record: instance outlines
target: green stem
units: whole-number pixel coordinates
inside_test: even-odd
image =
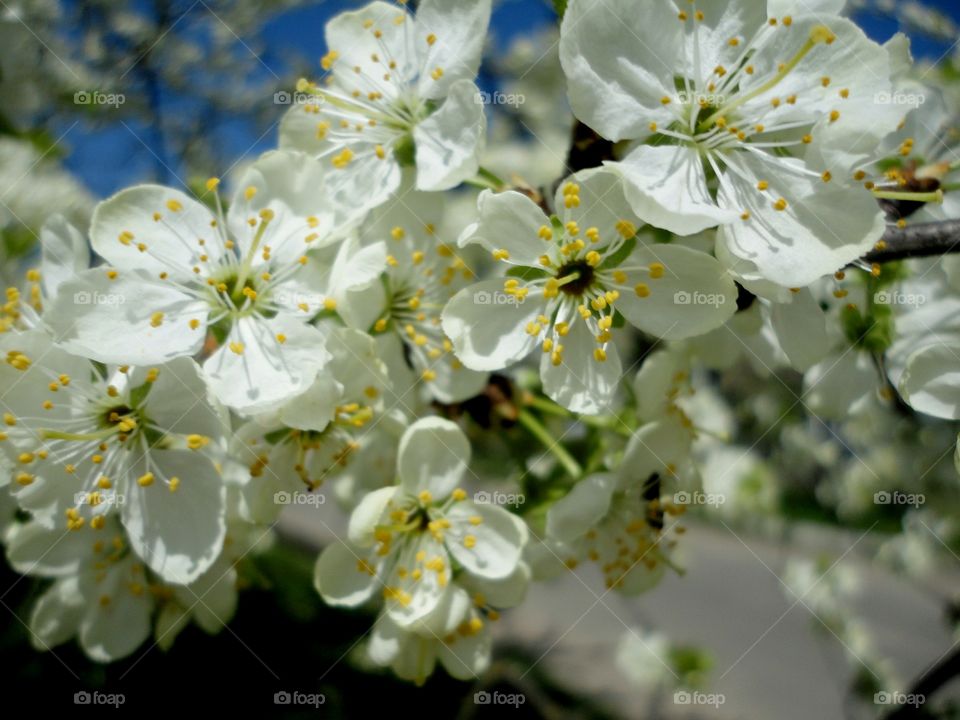
[[[880,199],[897,200],[930,203],[942,203],[943,199],[943,191],[939,189],[933,192],[920,192],[873,190],[874,197]]]
[[[567,418],[578,421],[586,425],[615,432],[630,437],[633,433],[629,426],[616,416],[589,416],[577,415],[549,400],[541,397],[534,397],[527,402],[528,405],[548,414]]]
[[[494,189],[502,190],[507,188],[508,184],[498,176],[486,168],[480,167],[478,170],[478,178],[479,178],[485,181]]]
[[[574,479],[579,479],[583,473],[579,464],[559,442],[555,440],[545,426],[532,414],[528,410],[520,409],[518,415],[518,420],[535,438],[539,440],[548,451],[552,453],[568,474]]]

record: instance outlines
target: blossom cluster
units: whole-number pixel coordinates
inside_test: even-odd
[[[196,192],[155,185],[132,186],[97,204],[87,230],[55,214],[43,226],[39,261],[8,289],[0,315],[0,391],[4,545],[17,571],[50,580],[28,623],[39,649],[76,638],[90,658],[106,662],[131,654],[152,634],[164,646],[189,622],[217,633],[234,613],[244,558],[267,547],[288,499],[332,496],[349,516],[348,531],[325,547],[314,568],[318,601],[379,614],[365,650],[372,661],[420,683],[440,664],[455,678],[475,678],[491,661],[493,624],[504,610],[522,604],[529,584],[585,562],[595,563],[608,590],[644,593],[681,566],[682,517],[698,497],[725,497],[720,514],[764,515],[777,504],[778,481],[751,449],[734,444],[738,423],[713,378],[741,362],[762,378],[787,369],[803,376],[799,401],[819,417],[852,423],[894,400],[928,416],[960,420],[960,333],[955,326],[958,270],[953,264],[884,267],[863,257],[886,248],[885,233],[909,223],[956,218],[960,208],[948,189],[960,163],[952,148],[960,102],[914,81],[905,37],[877,45],[843,14],[840,0],[697,1],[653,0],[639,13],[633,0],[570,0],[560,26],[558,64],[574,118],[610,151],[590,167],[561,166],[553,178],[532,187],[535,160],[494,134],[477,80],[491,11],[491,0],[422,0],[417,11],[379,0],[328,22],[322,78],[297,83],[300,96],[280,122],[279,147],[257,158],[234,182],[212,177]],[[523,490],[529,475],[540,489],[530,504],[494,505],[483,488]],[[914,89],[932,100],[913,108],[877,100]],[[568,111],[553,97],[540,120],[546,135]],[[522,456],[514,462],[506,434],[527,433]],[[510,168],[507,182],[486,167],[487,159]]]

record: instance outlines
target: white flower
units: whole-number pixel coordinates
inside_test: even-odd
[[[612,165],[625,179],[627,196],[637,214],[655,225],[683,235],[721,224],[719,240],[735,256],[752,261],[765,278],[784,286],[802,286],[839,268],[871,248],[884,230],[883,217],[870,193],[854,182],[853,174],[900,119],[900,111],[874,99],[891,91],[891,61],[886,49],[872,42],[849,20],[829,14],[838,3],[824,3],[822,12],[803,2],[736,0],[721,5],[654,1],[640,14],[631,0],[597,3],[571,0],[562,24],[561,57],[575,114],[607,139],[637,141],[622,161]]]
[[[629,595],[641,593],[654,587],[662,578],[666,566],[672,564],[668,555],[670,548],[664,533],[672,529],[672,516],[684,510],[668,502],[661,503],[659,495],[659,478],[652,475],[648,478],[639,472],[630,483],[625,483],[615,474],[599,473],[588,476],[577,483],[569,493],[550,507],[547,515],[546,528],[548,538],[558,541],[571,553],[563,561],[573,570],[583,558],[597,563],[603,573],[606,587]]]
[[[93,660],[106,663],[128,656],[150,636],[151,618],[155,606],[154,597],[149,588],[144,565],[130,547],[115,519],[111,518],[96,538],[69,533],[65,537],[61,530],[45,527],[42,523],[32,522],[18,526],[10,534],[7,553],[10,564],[23,574],[54,578],[54,582],[39,598],[31,613],[29,625],[32,644],[39,650],[47,650],[76,637],[85,653]]]
[[[405,628],[432,618],[449,600],[459,573],[482,580],[501,580],[515,573],[527,535],[526,525],[518,518],[499,507],[475,504],[459,486],[471,457],[468,440],[455,424],[438,418],[425,418],[411,425],[401,438],[397,471],[399,484],[369,493],[350,516],[349,543],[338,542],[325,549],[316,565],[315,583],[320,594],[330,605],[359,606],[380,589],[386,602],[385,612],[393,622]]]
[[[960,344],[954,342],[929,345],[914,352],[907,360],[905,369],[900,379],[900,392],[906,402],[917,411],[936,417],[953,420],[960,419]]]
[[[640,223],[625,202],[617,175],[599,168],[574,175],[558,187],[555,204],[559,217],[550,218],[531,200],[520,192],[482,193],[478,201],[480,220],[463,232],[459,244],[480,243],[510,267],[507,278],[491,279],[465,288],[452,299],[443,312],[443,327],[464,365],[479,370],[498,370],[522,359],[539,347],[542,351],[540,371],[545,393],[564,407],[582,413],[600,413],[609,407],[622,372],[619,356],[612,340],[619,317],[647,333],[668,338],[681,338],[703,333],[722,325],[735,311],[735,284],[712,256],[684,247],[654,243],[636,233]]]
[[[15,526],[9,534],[7,546],[8,560],[21,573],[55,580],[34,605],[29,624],[32,642],[38,649],[47,650],[75,636],[88,656],[99,662],[110,662],[129,655],[150,635],[153,613],[157,611],[156,643],[168,649],[179,630],[192,620],[210,635],[220,631],[233,615],[236,605],[236,572],[231,565],[237,555],[224,552],[216,563],[189,585],[168,584],[151,572],[133,550],[118,521],[111,516],[95,539],[81,533],[67,533],[34,521]]]
[[[378,446],[364,448],[362,457],[360,440],[382,423],[387,424],[382,430],[392,430],[397,419],[383,416],[383,396],[389,384],[385,367],[378,357],[373,339],[357,330],[339,328],[330,334],[327,348],[333,358],[307,391],[279,409],[271,418],[259,418],[248,423],[236,434],[232,455],[248,467],[242,488],[249,518],[256,522],[269,523],[276,519],[290,493],[315,491],[329,477],[361,462],[368,470],[379,469],[370,480],[388,481],[395,465],[396,436],[391,443],[389,432],[377,432]]]
[[[391,667],[399,677],[422,684],[432,672],[438,659],[450,676],[465,680],[478,678],[489,666],[492,648],[492,640],[489,623],[497,621],[500,616],[499,610],[517,605],[523,600],[530,577],[530,570],[526,564],[521,562],[509,577],[496,581],[484,580],[482,592],[471,592],[471,588],[456,586],[446,597],[443,606],[431,617],[429,622],[419,621],[408,628],[395,623],[386,612],[379,617],[371,633],[366,653],[374,663]]]
[[[414,405],[415,397],[410,397],[409,389],[421,380],[430,397],[444,403],[456,403],[476,396],[486,384],[488,375],[465,368],[453,353],[453,345],[441,328],[441,311],[453,295],[475,276],[456,247],[441,240],[437,233],[443,219],[434,195],[409,190],[380,209],[362,229],[362,236],[369,242],[386,242],[388,251],[386,272],[382,282],[367,289],[351,293],[341,313],[350,325],[370,332],[376,337],[381,355],[389,368],[394,396],[391,403],[407,409]]]
[[[48,337],[37,331],[4,335],[0,347],[6,363],[0,366],[4,423],[0,438],[0,449],[16,464],[14,493],[19,504],[45,524],[90,536],[99,534],[110,514],[119,514],[136,551],[154,571],[169,581],[188,583],[209,567],[219,552],[225,532],[224,484],[204,448],[217,446],[223,431],[223,420],[206,399],[206,387],[194,362],[185,357],[157,367],[107,367],[104,373],[86,359],[75,357],[52,345]]]
[[[177,190],[156,186],[137,186],[123,191],[96,207],[91,232],[93,246],[113,267],[93,269],[63,283],[58,297],[45,316],[64,348],[102,362],[149,364],[198,353],[206,345],[208,329],[220,345],[204,363],[204,370],[218,399],[240,412],[252,413],[274,407],[308,388],[329,356],[323,350],[325,334],[308,322],[320,312],[334,310],[346,289],[371,283],[383,268],[383,246],[360,249],[350,240],[341,244],[330,268],[309,251],[333,244],[352,215],[350,208],[334,208],[326,203],[320,163],[300,154],[276,152],[263,156],[250,168],[225,218]]]
[[[281,124],[280,146],[314,153],[336,168],[333,186],[334,198],[352,203],[361,196],[371,208],[385,201],[400,185],[402,166],[416,165],[418,189],[432,191],[449,189],[476,174],[485,130],[483,105],[473,79],[479,66],[491,8],[490,0],[423,0],[414,19],[403,7],[376,1],[359,10],[342,13],[326,24],[327,53],[321,64],[330,73],[322,85],[300,82],[297,91],[312,93],[317,101],[294,106]]]
[[[41,267],[28,270],[25,275],[24,293],[19,287],[11,286],[6,289],[5,302],[0,308],[0,332],[6,332],[14,329],[25,330],[41,326],[40,313],[56,296],[60,284],[82,270],[86,270],[90,264],[90,250],[85,238],[69,221],[58,213],[49,217],[40,230]]]

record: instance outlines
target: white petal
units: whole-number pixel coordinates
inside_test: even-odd
[[[375,574],[370,574],[361,563],[368,560],[365,553],[349,546],[339,540],[335,540],[323,550],[316,563],[314,577],[314,586],[325,602],[330,605],[352,607],[362,604],[372,597],[381,583]]]
[[[322,247],[340,239],[346,226],[360,218],[365,211],[361,198],[353,205],[334,201],[325,191],[326,177],[334,171],[321,161],[303,153],[282,150],[265,153],[246,170],[238,185],[227,218],[231,233],[244,253],[259,226],[253,228],[247,221],[252,218],[259,220],[259,213],[266,209],[272,211],[273,217],[263,235],[261,246],[270,246],[272,260],[281,264],[295,261],[308,250],[307,237],[317,237],[309,245],[309,249]]]
[[[621,465],[621,475],[644,482],[654,473],[667,474],[671,467],[681,468],[689,461],[691,440],[690,431],[674,416],[669,416],[663,419],[643,425],[633,435],[627,445]]]
[[[162,363],[179,356],[196,354],[202,346],[209,307],[207,303],[148,275],[143,271],[119,271],[117,278],[111,281],[102,267],[86,271],[62,283],[54,303],[47,308],[44,317],[59,344],[72,352],[101,362],[123,364],[149,364]],[[197,330],[189,327],[192,320],[198,320]]]
[[[617,478],[609,474],[593,474],[578,482],[566,495],[551,506],[547,514],[546,531],[548,536],[567,543],[572,543],[580,538],[599,523],[609,510],[612,496],[617,486]]]
[[[96,587],[97,597],[88,599],[88,606],[80,628],[80,644],[88,656],[98,662],[109,662],[128,656],[150,636],[153,601],[151,594],[145,590],[136,595],[129,586],[135,582],[142,582],[142,575],[138,576],[132,572],[133,558],[129,557],[108,570],[104,581]],[[109,597],[109,602],[101,603],[102,597]]]
[[[142,268],[154,274],[164,271],[185,276],[191,274],[191,268],[200,263],[200,254],[206,254],[214,264],[225,251],[211,223],[215,218],[208,208],[179,190],[156,185],[138,185],[121,191],[98,205],[93,213],[90,232],[93,249],[111,264],[122,269]],[[142,253],[136,246],[141,243],[147,247]],[[202,247],[198,242],[201,238],[207,241]],[[121,242],[121,235],[129,242]]]
[[[821,360],[829,352],[829,339],[827,334],[825,314],[809,290],[805,289],[793,295],[792,302],[772,304],[770,314],[771,322],[779,343],[794,369],[804,372]]]
[[[467,500],[455,504],[446,515],[453,525],[445,533],[445,540],[448,550],[467,572],[482,578],[500,579],[508,576],[515,571],[528,535],[527,528],[523,520],[502,508],[486,504],[479,505]],[[467,537],[473,537],[471,544],[466,541]],[[482,522],[476,523],[478,517]]]
[[[42,257],[41,276],[44,292],[48,300],[54,297],[60,284],[77,273],[88,268],[90,264],[90,251],[86,240],[82,233],[59,213],[53,215],[47,219],[40,231],[40,240]]]
[[[169,582],[185,584],[193,581],[209,568],[221,552],[226,529],[225,520],[226,509],[225,492],[222,480],[214,466],[205,456],[191,450],[165,450],[151,453],[151,459],[167,479],[179,478],[179,486],[172,492],[159,476],[148,487],[141,487],[131,479],[127,482],[126,497],[122,509],[122,518],[133,548],[156,573]],[[141,464],[137,477],[147,469]]]
[[[601,347],[596,341],[595,334],[579,316],[574,317],[567,336],[561,339],[563,348],[561,362],[555,366],[552,353],[541,353],[540,371],[544,393],[560,405],[574,412],[589,414],[600,414],[612,409],[615,393],[622,374],[622,366],[616,346],[610,342],[606,346],[606,359],[598,362],[594,355],[595,349]]]
[[[148,415],[151,423],[167,432],[183,434],[198,434],[213,439],[221,438],[228,429],[226,420],[209,400],[209,392],[200,368],[194,360],[185,357],[176,359],[158,367],[137,366],[129,373],[130,387],[135,389],[145,384],[148,371],[155,371],[156,379],[151,382],[146,398]]]
[[[204,370],[210,382],[211,388],[220,401],[238,411],[248,413],[262,412],[284,403],[307,389],[313,382],[319,370],[330,357],[324,349],[325,335],[319,330],[282,314],[268,320],[253,316],[241,318],[235,323],[223,345],[204,363]],[[278,335],[286,336],[283,344],[276,339]],[[231,349],[231,343],[235,349],[242,347],[242,351],[238,353]]]
[[[539,258],[546,243],[537,235],[541,227],[550,227],[550,221],[541,209],[527,196],[515,191],[496,193],[486,190],[477,197],[478,221],[462,234],[458,241],[461,247],[471,243],[478,243],[491,252],[502,249],[509,253],[508,263],[539,268]]]
[[[79,594],[77,578],[72,577],[55,583],[40,596],[33,608],[29,622],[31,644],[38,650],[48,650],[71,639],[77,632],[86,607],[83,596]]]
[[[387,513],[388,507],[398,493],[398,488],[391,486],[377,489],[364,496],[351,515],[349,523],[348,536],[351,543],[363,548],[370,547],[374,542],[374,534],[377,526],[383,523],[383,519]]]
[[[689,235],[737,218],[734,212],[717,207],[707,187],[703,162],[696,148],[673,145],[641,145],[633,150],[620,162],[606,164],[621,174],[624,180],[626,196],[636,214],[650,224],[681,235]]]
[[[675,8],[669,3],[650,3],[639,13],[633,0],[615,0],[598,4],[589,0],[574,0],[568,4],[561,27],[560,58],[568,83],[569,99],[575,115],[606,138],[615,141],[645,137],[649,132],[648,126],[651,121],[668,123],[673,113],[661,103],[661,98],[675,96],[674,72],[682,46],[682,24],[678,22]]]
[[[739,219],[720,228],[718,239],[731,254],[752,261],[764,277],[785,287],[804,287],[819,278],[832,273],[868,251],[883,234],[885,226],[882,212],[870,193],[858,186],[851,187],[822,182],[819,177],[805,175],[802,161],[745,154],[738,155],[739,173],[727,172],[719,194],[719,201],[722,206],[751,214],[747,220]],[[780,197],[788,203],[785,210],[777,211],[773,205]],[[756,189],[761,180],[769,181],[769,190],[762,192]]]
[[[455,678],[462,680],[476,680],[489,666],[492,652],[493,642],[491,633],[485,628],[479,632],[465,636],[457,634],[449,644],[440,643],[437,648],[439,660],[450,675]]]
[[[537,345],[537,338],[527,333],[526,328],[545,308],[541,293],[533,292],[521,301],[504,293],[504,279],[494,279],[475,284],[460,291],[449,301],[442,313],[443,330],[453,343],[455,355],[469,368],[480,371],[502,369],[526,357]]]
[[[651,245],[639,246],[624,263],[630,266],[649,266],[655,262],[664,265],[663,277],[651,278],[647,271],[628,271],[627,287],[614,304],[631,324],[650,334],[670,339],[681,339],[702,334],[721,326],[736,312],[737,291],[734,281],[718,261],[708,254],[677,245]],[[638,283],[646,285],[650,293],[645,297],[638,296],[635,289]]]
[[[417,188],[424,191],[440,191],[453,188],[476,175],[479,165],[479,155],[485,138],[486,124],[483,104],[476,86],[470,80],[459,80],[449,88],[449,95],[440,108],[414,128],[413,135],[416,148]]]
[[[912,407],[920,412],[936,417],[947,419],[960,419],[960,346],[939,344],[926,347],[912,354],[907,361],[906,368],[900,379],[900,390],[906,402]]]
[[[419,4],[416,13],[416,33],[415,40],[419,57],[418,61],[421,72],[419,84],[419,96],[426,98],[442,98],[450,92],[453,83],[462,79],[473,80],[479,68],[491,12],[491,0],[425,0]],[[442,69],[442,75],[436,79],[430,74],[438,68]],[[431,43],[426,40],[431,34],[436,39]]]
[[[435,500],[439,501],[448,496],[462,480],[470,459],[471,452],[469,442],[461,429],[453,422],[439,418],[429,417],[417,421],[406,430],[400,442],[398,469],[401,485],[406,492],[414,496],[423,491],[429,491]]]

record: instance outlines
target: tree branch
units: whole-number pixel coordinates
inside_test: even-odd
[[[882,249],[875,249],[863,256],[862,260],[868,263],[880,263],[911,258],[936,256],[954,252],[960,252],[960,219],[909,225],[903,228],[891,227],[884,233]]]
[[[910,690],[904,694],[917,696],[922,695],[927,701],[939,689],[955,677],[960,676],[960,647],[943,658],[916,680]],[[904,720],[908,718],[930,717],[922,711],[923,705],[915,706],[903,705],[894,709],[885,716],[885,720]]]

